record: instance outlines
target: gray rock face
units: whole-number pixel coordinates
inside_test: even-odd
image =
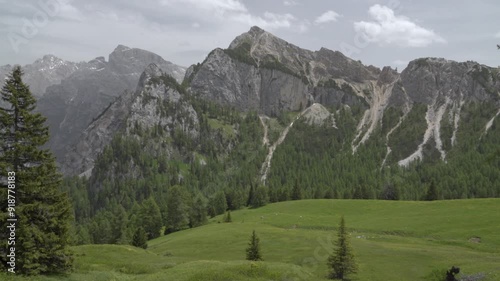
[[[156,126],[162,126],[166,132],[171,133],[169,129],[179,127],[193,137],[197,137],[199,131],[196,113],[192,106],[184,102],[180,93],[162,81],[161,77],[166,74],[155,64],[150,64],[141,75],[137,88],[134,92],[128,91],[119,97],[95,120],[85,130],[78,138],[76,145],[68,147],[69,151],[65,157],[62,166],[62,172],[68,175],[90,174],[94,166],[94,162],[105,146],[109,144],[117,132],[123,132],[131,133],[134,127],[138,125],[144,130]],[[186,113],[183,118],[177,118],[173,114],[162,115],[157,106],[165,103],[176,104],[178,109]]]
[[[262,112],[269,115],[274,115],[284,110],[299,110],[301,106],[306,106],[308,99],[308,86],[303,83],[300,78],[286,74],[278,70],[262,69],[253,66],[233,59],[221,49],[216,49],[211,54],[209,58],[201,67],[195,75],[190,85],[196,94],[223,104],[231,105],[241,110],[254,110]]]
[[[401,79],[404,87],[410,98],[414,102],[423,103],[428,105],[438,98],[443,99],[447,97],[454,101],[465,100],[481,102],[494,99],[497,91],[500,87],[499,79],[492,73],[491,68],[480,65],[474,62],[465,62],[461,63],[437,58],[424,58],[415,60],[409,63],[408,67],[401,73]]]
[[[191,91],[205,98],[236,107],[241,110],[254,110],[267,115],[276,115],[283,111],[294,111],[302,109],[314,102],[323,102],[329,104],[348,99],[348,102],[356,102],[341,89],[315,91],[317,85],[329,80],[335,80],[339,82],[369,84],[368,80],[377,80],[380,70],[373,67],[366,67],[359,62],[349,59],[339,52],[324,49],[314,52],[300,48],[281,39],[257,27],[252,27],[250,31],[239,36],[231,43],[227,51],[220,49],[215,49],[197,69],[191,68],[190,73],[191,80],[190,87]]]
[[[413,60],[401,74],[389,67],[380,70],[372,66],[364,66],[361,62],[352,60],[341,53],[323,48],[314,52],[297,47],[257,27],[253,27],[247,32],[237,37],[229,46],[228,50],[215,49],[200,66],[190,68],[191,82],[189,86],[192,91],[202,97],[235,107],[242,110],[256,110],[263,114],[274,115],[284,110],[296,110],[314,101],[328,106],[342,104],[350,105],[361,102],[372,105],[382,105],[407,106],[412,103],[423,103],[429,105],[446,97],[453,101],[470,100],[481,102],[497,98],[500,85],[497,75],[489,68],[473,62],[460,63],[442,59],[430,58]],[[372,102],[376,100],[388,101],[382,104]],[[384,97],[378,97],[383,91]]]
[[[77,142],[80,135],[97,116],[126,91],[134,91],[142,73],[147,66],[152,63],[161,66],[164,72],[180,81],[184,75],[184,68],[163,60],[160,56],[144,50],[130,48],[120,45],[109,55],[109,63],[102,56],[85,63],[80,63],[75,71],[59,84],[48,87],[45,94],[38,100],[38,110],[48,117],[48,123],[50,130],[51,138],[48,145],[55,154],[58,161],[62,160],[66,152],[66,147],[73,145]]]
[[[222,104],[230,104],[241,110],[255,110],[259,108],[260,88],[261,83],[258,69],[250,65],[234,60],[221,49],[215,49],[199,70],[195,73],[190,85],[195,91],[199,95]]]
[[[432,138],[443,160],[447,157],[440,138],[440,123],[446,111],[454,117],[452,144],[459,124],[461,108],[465,104],[471,102],[492,102],[500,107],[500,79],[499,72],[474,62],[457,62],[434,58],[425,58],[412,61],[401,74],[389,67],[385,67],[381,70],[372,66],[364,66],[361,62],[352,60],[341,53],[323,48],[314,52],[297,47],[257,27],[253,27],[247,32],[237,37],[226,50],[217,49],[210,53],[202,64],[189,69],[189,86],[191,91],[200,97],[235,107],[244,111],[255,110],[264,115],[275,116],[284,111],[297,111],[315,102],[325,106],[360,105],[364,113],[357,127],[357,134],[352,143],[353,151],[368,140],[380,125],[387,108],[394,107],[405,115],[412,110],[413,104],[427,104],[425,121],[428,127],[423,138],[422,148]],[[416,159],[422,158],[422,151],[417,151],[415,155],[401,161],[403,166]]]
[[[295,111],[303,109],[308,106],[310,100],[309,87],[303,83],[301,79],[291,75],[288,75],[276,70],[263,69],[259,72],[261,73],[260,98],[260,108],[265,114],[273,116],[277,115],[283,111]]]

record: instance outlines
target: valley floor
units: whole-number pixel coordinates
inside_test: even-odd
[[[140,280],[213,281],[236,280],[324,280],[328,271],[326,260],[336,240],[336,229],[340,216],[344,215],[354,253],[359,265],[359,273],[352,276],[352,280],[368,281],[413,280],[434,280],[431,276],[437,272],[456,266],[460,267],[462,276],[469,275],[484,276],[481,280],[500,280],[500,199],[475,199],[427,202],[344,200],[307,200],[276,203],[257,209],[245,209],[231,213],[233,223],[222,223],[222,217],[214,217],[208,225],[175,233],[150,241],[147,250],[121,245],[89,245],[74,247],[76,261],[74,273],[64,276],[56,276],[25,278],[0,275],[1,280]],[[263,262],[245,262],[245,252],[252,230],[260,236]]]

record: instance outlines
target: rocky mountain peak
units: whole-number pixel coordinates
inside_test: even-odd
[[[46,55],[45,55],[41,58],[36,60],[31,66],[35,69],[41,71],[46,71],[57,70],[58,67],[69,65],[74,63],[67,62],[53,55],[49,54],[48,54]]]
[[[182,81],[185,72],[185,68],[177,66],[170,62],[165,60],[160,56],[152,52],[136,48],[131,48],[119,44],[109,56],[109,63],[112,69],[119,74],[134,75],[138,78],[147,66],[151,63],[155,64],[165,72],[174,77],[178,82]]]
[[[141,75],[139,81],[138,87],[143,87],[154,77],[159,77],[163,75],[164,73],[160,67],[154,63],[151,63],[146,67],[144,71]]]
[[[396,70],[393,69],[389,66],[385,66],[380,73],[377,83],[380,86],[384,84],[389,84],[396,80],[399,76],[399,75]]]
[[[262,33],[266,32],[266,31],[257,26],[252,26],[249,31],[249,33],[261,34]]]
[[[48,62],[61,61],[63,60],[51,54],[47,54],[45,55],[40,59],[39,59],[34,62]]]
[[[113,52],[121,52],[130,50],[131,48],[127,46],[119,44],[114,50]]]
[[[240,46],[245,43],[252,45],[264,34],[268,33],[264,30],[257,26],[253,26],[249,31],[242,34],[236,37],[230,44],[228,48],[230,49],[234,49]]]

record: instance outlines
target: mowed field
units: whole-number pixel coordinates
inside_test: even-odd
[[[232,223],[222,223],[222,216],[211,219],[208,225],[171,234],[148,242],[148,250],[143,250],[129,246],[107,245],[90,245],[73,247],[76,255],[75,271],[69,275],[25,278],[8,275],[0,275],[0,280],[130,280],[223,281],[246,280],[326,280],[327,272],[326,259],[336,240],[336,231],[341,215],[344,215],[354,253],[359,266],[359,273],[352,276],[352,280],[369,281],[433,280],[431,274],[458,266],[464,275],[484,276],[481,280],[491,281],[500,280],[500,199],[475,199],[425,202],[358,200],[307,200],[276,203],[257,209],[248,209],[232,212]],[[263,262],[245,262],[245,248],[254,229],[260,239]]]

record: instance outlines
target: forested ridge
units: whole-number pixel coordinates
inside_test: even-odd
[[[406,200],[428,200],[493,197],[500,196],[499,158],[492,157],[497,149],[500,130],[495,122],[486,134],[483,128],[495,111],[495,107],[469,103],[462,108],[463,120],[456,134],[457,142],[452,145],[450,141],[452,130],[451,118],[443,118],[442,126],[444,146],[447,150],[447,160],[442,162],[432,140],[425,146],[423,161],[414,162],[408,167],[399,167],[397,160],[407,156],[417,149],[427,125],[425,119],[426,105],[415,104],[387,140],[386,135],[399,121],[404,114],[397,108],[389,108],[370,138],[353,153],[352,142],[356,135],[356,129],[365,108],[363,104],[331,107],[332,117],[323,123],[314,125],[304,118],[295,121],[284,141],[275,151],[267,184],[260,182],[261,167],[268,150],[263,141],[264,129],[257,114],[252,112],[242,113],[233,108],[202,100],[190,94],[172,79],[153,79],[153,83],[162,83],[182,93],[182,102],[191,104],[197,113],[200,134],[195,138],[180,127],[164,128],[158,124],[144,129],[137,123],[129,130],[118,133],[98,157],[91,178],[66,178],[64,184],[74,202],[76,243],[131,243],[134,234],[141,228],[145,230],[148,239],[205,223],[207,218],[245,207],[259,207],[271,202],[318,198]],[[270,119],[270,141],[277,139],[277,134],[298,115],[291,112]],[[162,115],[177,118],[187,118],[181,106],[164,101],[157,105]],[[388,144],[392,151],[386,156]]]

